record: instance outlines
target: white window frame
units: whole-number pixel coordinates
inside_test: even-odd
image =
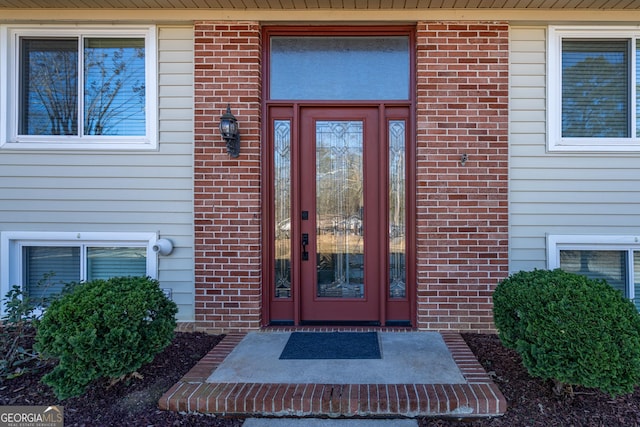
[[[0,99],[0,149],[41,150],[157,150],[157,124],[157,54],[156,49],[157,39],[156,26],[130,26],[120,25],[108,26],[14,25],[8,26],[0,26]],[[19,105],[19,72],[20,68],[19,51],[20,38],[35,36],[56,38],[63,37],[112,37],[119,38],[126,37],[145,38],[145,115],[146,134],[142,136],[130,136],[86,135],[78,136],[56,135],[18,135]],[[82,108],[81,101],[78,108]]]
[[[626,251],[627,275],[626,279],[627,287],[626,291],[629,299],[634,300],[636,299],[634,283],[635,282],[633,253],[640,251],[640,236],[612,235],[547,235],[547,266],[549,270],[560,268],[560,250],[605,250]]]
[[[636,135],[636,129],[640,124],[636,123],[636,78],[636,40],[640,38],[640,29],[636,27],[603,27],[565,26],[549,26],[548,31],[547,91],[547,138],[549,151],[588,152],[640,152],[640,139]],[[631,137],[625,138],[562,137],[562,42],[564,38],[579,39],[602,39],[613,38],[630,40],[632,44],[629,60],[630,64],[630,115]]]
[[[23,261],[23,247],[30,246],[107,247],[139,247],[146,248],[146,267],[147,275],[153,279],[158,278],[158,254],[152,249],[158,238],[156,233],[119,233],[97,232],[32,232],[11,231],[0,233],[0,299],[4,299],[12,286],[17,285],[24,290],[22,269]],[[86,279],[86,265],[80,264],[81,281]],[[0,317],[5,314],[4,302],[0,306]]]

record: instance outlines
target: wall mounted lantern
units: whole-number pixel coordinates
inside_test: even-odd
[[[222,117],[221,115],[219,127],[222,137],[225,140],[228,154],[235,159],[239,156],[240,146],[240,138],[237,120],[231,112],[229,103],[226,110],[226,111]]]

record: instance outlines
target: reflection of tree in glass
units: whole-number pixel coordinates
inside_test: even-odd
[[[113,41],[109,39],[92,39],[86,41],[85,54],[85,79],[84,132],[88,135],[137,135],[144,134],[144,115],[145,97],[144,74],[144,47],[131,46],[123,47],[111,47],[117,45],[123,46],[123,39],[117,39]]]
[[[349,219],[360,218],[363,201],[362,126],[362,122],[337,122],[318,122],[316,132],[317,145],[316,160],[317,173],[316,184],[317,211],[319,223],[319,227],[329,230],[346,232],[349,227]]]
[[[77,42],[73,40],[51,40],[31,39],[22,41],[23,68],[22,97],[22,110],[20,128],[20,133],[30,135],[77,135],[77,88],[78,84],[77,67]]]
[[[143,39],[85,39],[83,54],[84,65],[83,130],[78,130],[79,110],[78,41],[74,39],[23,39],[22,44],[23,66],[22,95],[20,133],[28,135],[132,135],[145,135],[145,67]]]
[[[628,137],[628,130],[627,108],[628,101],[627,86],[627,66],[621,62],[616,63],[601,55],[599,56],[588,56],[571,66],[563,67],[562,96],[562,132],[564,137]]]

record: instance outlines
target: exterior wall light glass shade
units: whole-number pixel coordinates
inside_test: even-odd
[[[239,156],[240,144],[240,138],[237,120],[230,110],[230,105],[227,105],[226,112],[221,117],[219,127],[222,137],[225,141],[228,153],[231,157],[235,158]]]

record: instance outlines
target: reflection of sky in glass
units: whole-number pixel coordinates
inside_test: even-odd
[[[146,134],[145,115],[145,74],[144,39],[104,38],[100,39],[94,38],[83,39],[84,82],[83,113],[83,128],[79,129],[78,122],[79,118],[78,69],[80,59],[78,53],[78,39],[31,39],[23,38],[21,42],[21,97],[19,133],[25,135],[109,135],[140,136]]]
[[[582,41],[578,42],[566,41],[563,45],[562,63],[563,69],[574,66],[590,58],[604,58],[608,63],[621,65],[626,63],[627,51],[627,41],[614,40],[600,43],[596,41]]]
[[[85,70],[84,121],[85,127],[84,132],[88,135],[145,135],[145,85],[144,39],[86,39],[84,52]]]
[[[77,46],[77,40],[71,39],[22,39],[21,44],[21,84],[20,133],[28,135],[77,135],[77,65],[78,61]]]
[[[381,100],[388,99],[405,100],[409,98],[409,46],[407,37],[273,37],[271,41],[270,64],[270,99],[330,99],[337,100],[372,99]]]

